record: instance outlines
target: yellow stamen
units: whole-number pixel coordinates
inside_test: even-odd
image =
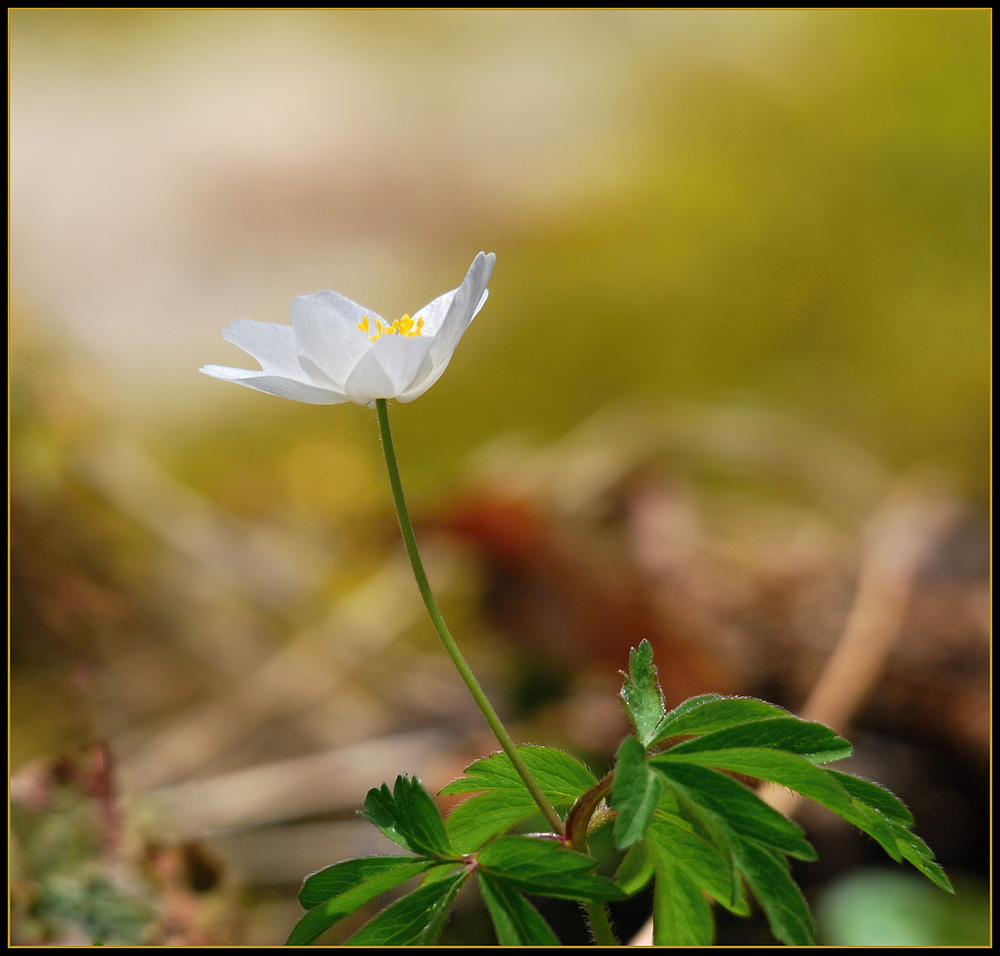
[[[390,325],[385,324],[381,319],[376,318],[374,334],[369,334],[370,330],[369,317],[365,316],[357,327],[368,335],[373,343],[382,335],[398,334],[410,337],[421,335],[425,322],[423,318],[417,319],[415,323],[409,315],[405,315],[400,319],[395,321]]]

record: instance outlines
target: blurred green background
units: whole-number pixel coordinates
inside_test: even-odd
[[[11,14],[12,282],[15,328],[48,335],[114,412],[160,444],[170,430],[182,445],[200,430],[252,448],[260,487],[242,487],[241,509],[274,500],[263,463],[275,435],[355,430],[367,450],[370,415],[358,409],[316,410],[224,388],[193,373],[199,364],[243,358],[217,334],[234,317],[286,322],[288,301],[297,294],[331,287],[386,314],[411,311],[457,282],[480,247],[498,253],[490,306],[466,339],[450,372],[423,401],[396,414],[408,468],[422,471],[428,490],[454,470],[462,454],[498,432],[524,428],[549,438],[622,396],[746,397],[792,407],[861,442],[895,466],[930,460],[951,470],[973,496],[986,495],[989,367],[989,12],[985,10],[843,11],[384,11],[380,12],[24,11]]]
[[[498,254],[489,303],[464,338],[446,375],[420,401],[393,409],[403,475],[416,506],[447,500],[485,448],[515,440],[544,446],[608,406],[726,402],[787,414],[868,450],[890,475],[931,465],[965,501],[988,501],[990,400],[990,10],[633,11],[222,11],[14,10],[10,13],[11,458],[18,572],[13,622],[13,766],[102,735],[125,755],[138,753],[179,712],[222,694],[262,656],[381,564],[394,537],[372,411],[299,405],[199,376],[200,364],[253,365],[218,334],[234,318],[286,322],[292,297],[330,287],[389,317],[412,311],[458,283],[479,249]],[[273,600],[255,622],[275,643],[245,637],[205,652],[212,625],[232,611],[161,556],[162,539],[199,560],[199,524],[179,526],[142,489],[146,481],[180,514],[246,522],[247,535],[279,533],[295,545],[302,590]],[[287,740],[278,735],[259,752],[228,755],[229,768],[278,757]],[[276,914],[253,939],[273,943],[295,905],[275,898]],[[347,742],[386,729],[373,719],[343,734]],[[453,614],[475,603],[476,582],[464,584]],[[112,451],[123,443],[150,456],[146,464]],[[214,657],[208,677],[184,658]]]

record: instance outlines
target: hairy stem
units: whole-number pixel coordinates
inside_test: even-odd
[[[606,904],[590,902],[582,904],[591,927],[595,945],[602,946],[621,946],[613,928]]]
[[[528,768],[459,649],[442,616],[428,581],[419,552],[403,491],[391,433],[386,399],[376,399],[376,406],[383,449],[401,532],[417,585],[433,625],[447,652],[492,731],[552,829],[561,836],[564,832],[563,823]]]
[[[590,824],[596,810],[613,785],[613,774],[609,773],[591,789],[579,797],[567,816],[566,825],[566,839],[573,850],[589,856],[589,849],[587,837]],[[599,903],[586,903],[582,905],[592,933],[595,945],[604,946],[616,946],[620,945],[611,923],[607,905]]]

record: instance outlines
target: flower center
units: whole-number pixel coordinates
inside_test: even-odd
[[[372,342],[376,341],[380,336],[398,334],[408,337],[412,337],[421,335],[425,321],[422,317],[415,321],[408,315],[404,315],[401,319],[395,321],[390,325],[385,324],[381,319],[376,318],[373,335],[368,315],[356,326],[369,337]]]

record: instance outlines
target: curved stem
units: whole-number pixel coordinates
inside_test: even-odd
[[[577,852],[589,855],[589,848],[587,839],[589,826],[595,812],[613,784],[613,774],[609,773],[591,789],[579,797],[567,816],[566,825],[566,838],[571,848]],[[595,945],[604,946],[619,946],[620,942],[615,934],[606,904],[593,902],[582,904],[592,933]]]
[[[595,812],[602,801],[610,790],[613,783],[613,774],[609,773],[591,789],[579,797],[571,809],[566,820],[566,837],[572,849],[585,854],[589,852],[587,841],[589,826]]]
[[[428,581],[419,552],[402,488],[390,427],[386,399],[377,399],[376,404],[382,444],[401,532],[417,585],[433,625],[451,659],[489,726],[537,805],[554,831],[560,835],[564,834],[564,826],[553,806],[543,792],[511,739],[449,631],[438,606]]]

